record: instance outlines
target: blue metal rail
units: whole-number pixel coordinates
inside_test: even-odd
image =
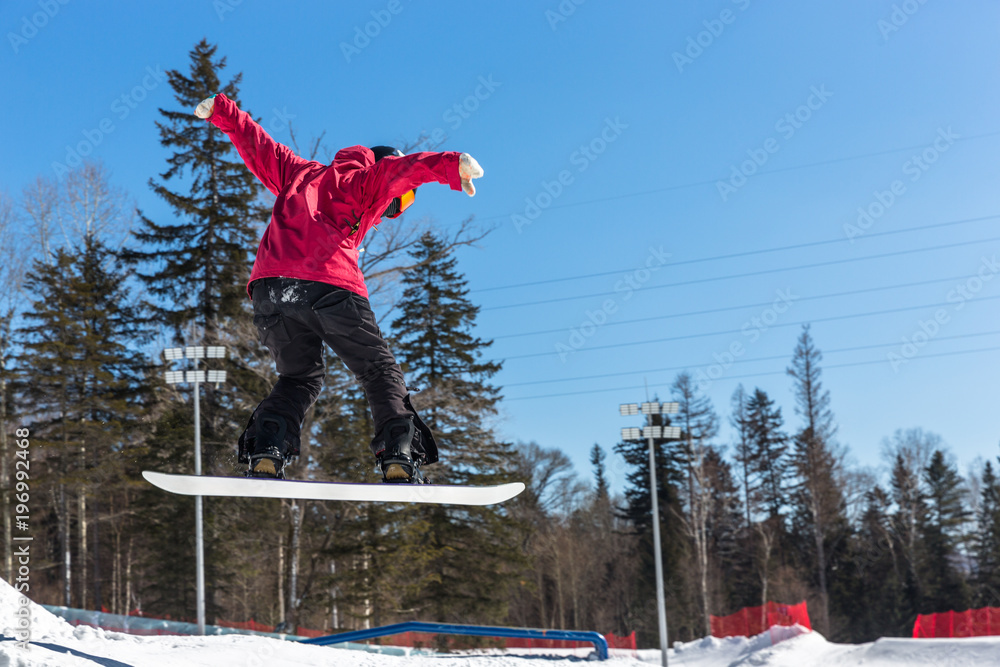
[[[301,643],[328,645],[359,641],[402,633],[409,631],[472,636],[540,639],[591,642],[594,646],[599,660],[607,660],[609,656],[606,638],[598,632],[536,629],[432,623],[412,621],[363,630],[347,632],[305,640]]]

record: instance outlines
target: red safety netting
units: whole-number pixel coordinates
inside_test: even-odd
[[[712,615],[710,619],[712,636],[720,638],[734,636],[752,636],[762,633],[774,626],[786,626],[799,625],[811,630],[811,626],[805,601],[795,605],[785,605],[769,602],[765,606],[747,607],[731,615],[720,617]]]
[[[943,638],[1000,635],[1000,608],[987,607],[979,609],[972,609],[961,612],[952,611],[918,615],[914,625],[913,638]]]

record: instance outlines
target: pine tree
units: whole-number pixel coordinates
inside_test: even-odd
[[[746,416],[747,432],[750,448],[751,471],[757,476],[758,482],[754,504],[767,514],[769,519],[784,527],[784,510],[787,504],[788,492],[787,472],[789,467],[787,436],[782,430],[783,424],[780,408],[775,407],[774,403],[763,390],[757,388],[746,403]]]
[[[637,539],[636,549],[640,559],[639,571],[634,583],[635,589],[631,613],[635,615],[634,626],[641,644],[656,645],[658,635],[655,614],[646,613],[655,607],[656,585],[654,556],[652,498],[650,480],[649,439],[635,441],[622,441],[615,446],[615,452],[622,456],[627,467],[624,496],[625,504],[620,516],[628,523]],[[669,617],[674,618],[679,615],[678,593],[684,586],[681,564],[687,540],[682,522],[683,510],[680,498],[685,476],[679,466],[675,448],[667,439],[653,439],[655,470],[653,476],[656,482],[664,576]],[[670,426],[670,419],[662,415],[651,415],[651,426]],[[678,636],[680,628],[676,622],[668,627],[674,637]],[[685,608],[684,618],[690,622],[690,616]]]
[[[98,239],[87,235],[80,251],[56,250],[50,262],[36,261],[27,279],[26,292],[34,296],[21,331],[23,351],[18,362],[22,374],[20,400],[31,407],[33,443],[42,448],[44,477],[56,502],[57,533],[63,568],[63,601],[70,606],[75,598],[79,606],[92,604],[96,591],[89,583],[91,545],[87,530],[93,510],[87,501],[97,497],[97,488],[103,497],[112,497],[128,478],[124,465],[132,453],[130,436],[145,408],[144,376],[147,364],[131,345],[146,334],[144,324],[127,288],[126,273]],[[76,541],[70,532],[73,525],[77,530]]]
[[[744,563],[740,538],[744,531],[743,518],[743,502],[729,463],[717,448],[707,448],[704,458],[705,486],[712,500],[706,523],[707,550],[712,560],[713,570],[717,575],[711,578],[715,602],[713,606],[718,614],[722,610],[747,606],[738,602],[736,590],[742,583]]]
[[[845,597],[850,597],[853,613],[847,615],[850,642],[872,641],[883,636],[901,636],[912,628],[912,618],[906,613],[903,591],[903,580],[906,565],[902,561],[898,543],[893,534],[890,513],[891,498],[882,488],[876,486],[865,495],[865,508],[860,520],[853,548],[854,570],[851,574],[849,588]]]
[[[606,453],[596,442],[591,449],[590,462],[592,466],[594,479],[594,490],[595,504],[599,506],[610,506],[610,501],[609,486],[606,478],[605,469]]]
[[[915,614],[923,589],[920,572],[918,551],[920,547],[919,521],[926,511],[926,504],[920,488],[920,477],[906,463],[902,452],[896,454],[890,476],[891,496],[896,509],[892,517],[892,533],[899,546],[905,569],[901,583],[907,608]]]
[[[483,353],[492,344],[471,335],[479,309],[469,301],[465,278],[456,270],[457,262],[443,242],[431,233],[425,233],[412,253],[415,267],[405,272],[401,314],[393,323],[397,351],[410,385],[421,389],[414,402],[437,439],[442,461],[429,473],[434,480],[460,484],[491,484],[512,481],[513,445],[498,440],[488,426],[496,414],[500,390],[489,383],[501,364],[482,360]],[[504,616],[511,565],[523,561],[512,538],[516,524],[501,507],[455,509],[442,506],[413,509],[403,529],[411,554],[419,553],[424,562],[412,575],[420,590],[413,603],[431,607],[437,620],[479,619],[496,621]]]
[[[978,533],[975,545],[975,574],[974,579],[976,606],[996,606],[996,602],[1000,597],[1000,482],[993,470],[992,463],[987,461],[983,470],[980,506],[977,513]]]
[[[256,201],[262,190],[255,176],[243,164],[229,138],[210,123],[193,115],[194,108],[203,100],[220,92],[237,99],[241,74],[223,82],[220,77],[227,61],[217,55],[217,47],[202,39],[189,53],[189,71],[166,70],[176,106],[159,110],[162,118],[157,124],[161,146],[171,151],[164,171],[148,181],[151,188],[174,212],[170,220],[156,221],[140,213],[140,227],[133,237],[138,243],[122,254],[137,270],[158,321],[166,325],[176,343],[226,345],[237,351],[237,358],[228,361],[229,381],[221,390],[205,383],[200,400],[203,463],[207,474],[230,474],[234,473],[236,440],[247,420],[248,409],[266,392],[264,379],[271,369],[259,374],[257,358],[230,332],[247,330],[249,321],[246,285],[258,236],[257,229],[266,219],[267,210]],[[248,570],[238,539],[250,524],[273,526],[274,509],[267,503],[252,504],[206,499],[205,508],[206,568],[221,567],[212,577],[206,572],[208,618],[227,595],[226,583]],[[191,391],[162,391],[149,442],[155,442],[161,465],[186,472],[192,471],[190,405]],[[163,581],[182,582],[187,561],[170,562],[169,551],[187,547],[186,536],[173,534],[175,527],[165,524],[159,548],[150,553],[148,565]],[[194,514],[178,502],[177,530],[189,529]],[[163,518],[152,505],[143,505],[141,519],[153,526]],[[171,613],[186,613],[174,608]]]
[[[968,603],[968,593],[962,576],[955,563],[962,525],[970,516],[963,502],[962,480],[954,466],[945,460],[944,452],[936,449],[924,473],[926,492],[927,512],[920,517],[919,524],[924,544],[923,581],[925,586],[922,612],[927,612],[965,609]]]
[[[149,273],[139,273],[149,293],[158,299],[154,306],[158,316],[169,324],[178,343],[188,334],[195,343],[217,344],[220,321],[244,314],[246,298],[245,286],[256,245],[255,227],[266,219],[266,210],[255,201],[261,189],[256,179],[239,158],[229,138],[211,124],[193,115],[193,109],[204,99],[222,92],[235,101],[241,77],[239,73],[224,85],[218,77],[227,59],[214,57],[218,48],[202,39],[190,53],[190,75],[172,69],[166,72],[180,110],[159,110],[165,121],[157,123],[162,146],[174,150],[160,182],[150,179],[150,188],[172,208],[177,220],[163,224],[141,215],[141,229],[134,235],[145,247],[127,253],[128,261],[149,266]],[[189,177],[191,181],[172,190],[167,183]],[[193,335],[187,329],[194,325]]]
[[[735,452],[734,458],[739,465],[739,475],[744,494],[744,508],[746,516],[746,522],[745,527],[749,530],[752,524],[751,513],[753,505],[752,497],[755,493],[756,487],[752,485],[754,456],[752,450],[747,409],[748,397],[742,384],[738,384],[731,397],[731,411],[730,422],[735,432],[736,440],[734,444]]]
[[[836,463],[831,447],[836,429],[830,407],[830,395],[822,388],[820,363],[823,357],[814,344],[807,324],[800,335],[788,373],[794,380],[793,388],[796,399],[796,411],[805,423],[792,439],[791,464],[798,478],[793,497],[795,515],[793,521],[798,536],[811,538],[811,545],[805,540],[799,542],[809,562],[808,568],[814,573],[820,596],[820,611],[817,625],[826,636],[830,634],[830,604],[827,578],[829,565],[829,541],[834,532],[846,530],[846,518],[843,512],[844,500],[836,472]]]

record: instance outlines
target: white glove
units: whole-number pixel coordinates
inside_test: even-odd
[[[464,153],[460,155],[459,166],[459,174],[463,191],[470,196],[474,196],[476,191],[471,179],[483,177],[484,171],[475,159],[469,153]]]
[[[209,119],[213,113],[214,107],[214,96],[204,100],[200,103],[199,103],[194,112],[196,116],[202,119]]]

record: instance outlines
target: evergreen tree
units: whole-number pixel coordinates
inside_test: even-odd
[[[405,272],[401,315],[392,323],[398,342],[395,347],[411,385],[421,390],[414,403],[437,438],[441,461],[430,474],[434,480],[460,484],[494,484],[513,480],[514,457],[511,443],[499,442],[487,424],[496,416],[499,389],[489,383],[501,365],[481,358],[491,344],[471,335],[479,309],[469,301],[465,278],[456,270],[457,261],[442,241],[431,233],[425,233],[412,253],[415,267]],[[511,569],[523,560],[513,538],[515,524],[502,507],[454,508],[441,506],[416,508],[406,517],[404,531],[410,552],[427,561],[411,574],[420,588],[412,603],[430,608],[434,617],[441,621],[467,619],[498,620],[504,616]]]
[[[903,578],[905,574],[905,563],[901,562],[899,546],[893,534],[889,511],[891,503],[889,496],[880,486],[876,486],[865,495],[865,509],[860,519],[854,547],[854,570],[851,574],[850,588],[844,597],[850,598],[852,613],[847,614],[850,642],[872,641],[883,636],[903,636],[912,629],[912,617],[908,617],[903,596]]]
[[[905,569],[901,582],[907,609],[915,614],[923,589],[920,572],[918,551],[920,544],[919,521],[926,511],[926,504],[920,488],[920,477],[907,465],[902,453],[897,453],[890,475],[891,496],[896,509],[892,517],[892,530],[894,538],[898,544]]]
[[[655,615],[647,612],[655,607],[656,587],[653,533],[652,495],[650,481],[649,439],[622,441],[615,446],[616,453],[622,456],[628,469],[625,480],[624,507],[620,517],[628,523],[637,539],[636,550],[640,558],[631,613],[634,618],[632,626],[637,632],[639,642],[644,645],[656,645],[658,634]],[[689,629],[692,624],[692,615],[683,607],[680,593],[684,588],[684,577],[681,568],[687,542],[682,520],[681,490],[685,477],[679,466],[675,449],[667,439],[654,439],[655,471],[663,562],[665,594],[667,599],[668,617],[677,618],[682,614]],[[652,415],[650,421],[652,426],[665,426],[671,423],[668,417],[661,415]],[[668,628],[675,638],[680,634],[681,625],[675,622]]]
[[[751,514],[753,503],[752,497],[755,493],[756,487],[752,486],[754,458],[750,438],[750,424],[747,409],[748,397],[742,384],[739,384],[731,397],[731,411],[730,422],[735,432],[735,459],[739,466],[739,475],[744,494],[744,509],[746,517],[745,527],[749,530],[752,524]]]
[[[923,573],[924,593],[922,607],[922,613],[951,610],[962,610],[968,606],[968,594],[963,577],[956,566],[958,543],[962,539],[961,528],[970,515],[963,503],[962,481],[955,467],[947,461],[942,450],[936,450],[924,472],[926,491],[927,512],[920,517],[919,523],[924,545]]]
[[[978,533],[975,545],[975,574],[974,581],[976,606],[997,606],[1000,595],[1000,482],[993,470],[992,463],[987,461],[983,471],[980,506],[977,513]]]
[[[189,53],[189,71],[166,70],[176,106],[160,110],[161,120],[156,123],[161,145],[171,151],[164,171],[148,181],[151,188],[173,211],[172,219],[158,222],[140,213],[140,226],[134,237],[138,243],[122,254],[137,269],[157,319],[166,324],[176,343],[228,345],[238,358],[228,362],[230,377],[224,389],[203,383],[201,401],[202,458],[206,474],[234,473],[236,440],[247,420],[247,413],[266,390],[268,368],[262,374],[256,350],[251,351],[230,332],[247,330],[249,321],[246,285],[258,236],[257,228],[266,220],[267,210],[256,201],[262,190],[255,176],[247,169],[229,138],[210,123],[192,114],[199,102],[220,92],[236,100],[241,74],[225,82],[219,77],[227,62],[217,55],[217,47],[202,39]],[[206,568],[221,567],[216,576],[207,576],[207,614],[225,604],[226,584],[249,571],[239,539],[249,525],[273,526],[274,508],[268,503],[237,503],[209,498],[204,501]],[[161,466],[188,473],[192,471],[190,404],[196,397],[186,390],[160,392],[150,442],[155,442]],[[183,582],[186,561],[171,561],[170,550],[189,548],[184,534],[174,535],[175,526],[164,524],[158,548],[150,551],[147,566],[164,581]],[[141,519],[151,526],[160,524],[159,509],[140,498]],[[177,510],[176,530],[189,529],[194,514],[178,502],[167,513]],[[181,614],[185,611],[173,608],[170,613]]]
[[[595,443],[591,449],[590,460],[593,469],[594,483],[594,495],[597,505],[603,506],[610,504],[609,486],[605,474],[605,465],[606,455],[603,449],[599,445]]]
[[[704,456],[705,485],[713,501],[706,521],[707,551],[711,558],[715,576],[711,577],[715,613],[744,606],[737,599],[738,589],[745,580],[745,565],[741,546],[741,536],[744,532],[742,499],[730,465],[717,448],[708,448]]]
[[[757,476],[758,483],[754,500],[756,506],[766,513],[768,518],[784,527],[784,512],[788,499],[788,479],[787,472],[789,468],[787,436],[782,430],[783,424],[780,408],[775,407],[774,403],[763,390],[757,388],[748,399],[746,405],[746,424],[749,449],[750,471]]]
[[[144,376],[147,364],[131,345],[146,334],[143,321],[127,289],[126,273],[99,240],[88,235],[79,251],[56,250],[50,262],[37,261],[27,278],[26,291],[33,296],[22,330],[23,348],[18,365],[22,371],[20,401],[31,406],[33,443],[40,448],[45,461],[36,466],[47,472],[36,479],[48,485],[55,502],[56,529],[63,568],[63,601],[68,605],[84,606],[93,603],[96,590],[90,584],[89,560],[100,556],[91,553],[87,530],[95,513],[88,501],[101,495],[110,498],[127,480],[125,464],[132,453],[130,435],[145,409]],[[76,540],[70,533],[76,527]]]
[[[129,261],[149,266],[149,273],[139,273],[149,293],[158,299],[154,305],[157,315],[169,324],[178,343],[189,335],[194,343],[217,344],[220,321],[244,314],[246,299],[245,283],[248,277],[257,238],[255,227],[266,219],[266,210],[255,201],[261,190],[255,176],[243,164],[229,138],[210,123],[193,116],[193,109],[203,100],[220,92],[236,100],[241,74],[224,84],[218,78],[227,61],[216,57],[217,47],[202,39],[190,53],[190,68],[188,76],[175,69],[166,72],[180,110],[159,110],[164,120],[157,123],[162,145],[174,151],[159,182],[150,178],[150,188],[172,208],[177,220],[164,224],[141,215],[141,229],[134,235],[145,247],[126,253]],[[168,183],[187,177],[191,180],[172,190]]]
[[[788,373],[794,380],[793,390],[796,398],[796,411],[805,423],[792,439],[791,463],[798,479],[793,494],[794,512],[793,523],[796,535],[807,539],[799,541],[800,549],[805,553],[807,567],[815,576],[814,580],[819,589],[820,605],[817,625],[825,635],[830,636],[828,575],[829,561],[829,541],[835,531],[844,532],[847,522],[843,512],[844,499],[836,473],[836,462],[830,445],[836,429],[830,407],[830,395],[822,388],[820,363],[823,357],[814,344],[807,324],[800,335]]]

